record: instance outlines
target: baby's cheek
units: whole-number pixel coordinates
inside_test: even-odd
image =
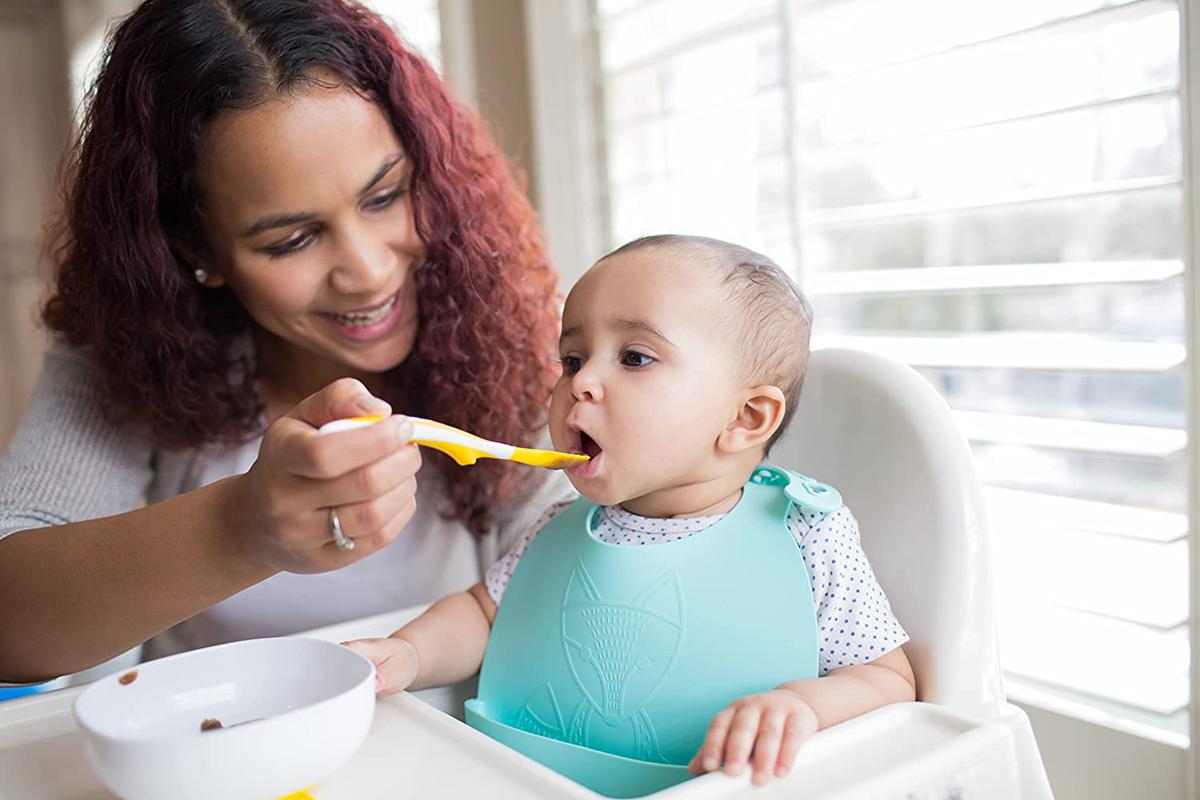
[[[564,434],[565,430],[565,419],[569,410],[569,405],[560,381],[553,391],[548,416],[548,427],[552,443],[555,449],[565,451],[569,445]]]

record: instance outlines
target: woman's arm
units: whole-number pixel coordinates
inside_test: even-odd
[[[348,565],[389,544],[413,515],[419,454],[409,440],[412,424],[398,417],[355,431],[320,437],[315,428],[333,418],[390,410],[355,381],[343,380],[310,397],[267,429],[257,461],[249,472],[140,510],[118,513],[110,508],[117,502],[129,509],[144,485],[149,449],[133,448],[122,457],[122,433],[82,409],[87,395],[77,391],[74,404],[54,400],[71,393],[59,385],[38,394],[9,452],[0,459],[0,531],[21,528],[0,541],[0,606],[5,612],[0,631],[0,681],[37,681],[93,666],[277,572],[321,572]],[[330,537],[328,508],[337,507],[342,526],[358,545],[351,553],[339,552]]]
[[[236,479],[229,479],[136,511],[95,520],[17,532],[0,541],[0,608],[6,609],[0,631],[0,680],[12,682],[36,681],[75,672],[98,664],[279,571],[249,558],[237,533],[240,521],[230,518]]]

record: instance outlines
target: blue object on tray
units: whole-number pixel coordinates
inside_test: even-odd
[[[34,694],[42,691],[45,684],[36,684],[38,685],[0,688],[0,702]]]

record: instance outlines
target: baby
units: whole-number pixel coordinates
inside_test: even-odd
[[[466,705],[471,725],[605,795],[635,797],[722,767],[733,776],[750,766],[755,784],[787,773],[802,742],[816,731],[892,702],[914,699],[914,676],[901,646],[907,640],[860,548],[856,522],[831,486],[761,463],[795,410],[807,362],[811,311],[796,286],[774,262],[744,247],[701,237],[653,236],[629,243],[599,261],[575,284],[566,301],[560,345],[562,372],[552,395],[549,426],[555,448],[591,456],[567,474],[582,497],[554,505],[470,590],[444,598],[388,638],[346,643],[376,663],[380,694],[457,682],[480,672],[479,697]]]

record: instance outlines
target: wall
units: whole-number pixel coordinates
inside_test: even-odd
[[[69,88],[64,27],[59,4],[0,0],[0,105],[6,111],[0,130],[0,339],[0,448],[6,443],[26,403],[39,367],[45,338],[34,322],[36,301],[41,296],[46,266],[40,256],[42,218],[53,197],[54,174],[69,128]]]

